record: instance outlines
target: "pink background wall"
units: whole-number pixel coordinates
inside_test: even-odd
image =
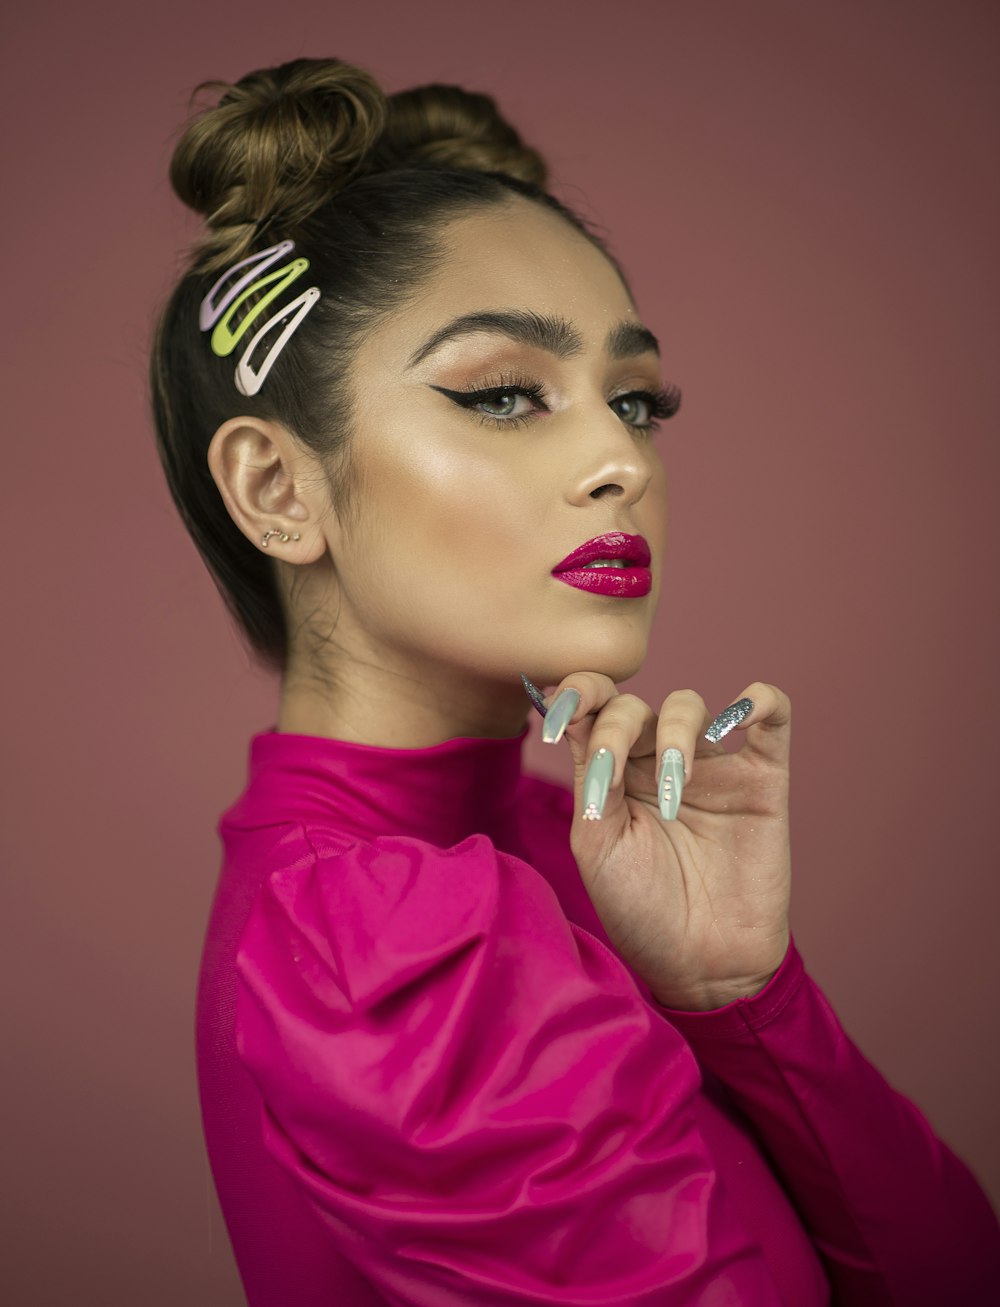
[[[6,18],[4,226],[12,261],[5,277],[4,489],[6,738],[3,759],[4,956],[8,1010],[5,1134],[4,1300],[13,1304],[238,1304],[242,1299],[202,1150],[193,1061],[192,1007],[202,931],[219,859],[214,822],[242,786],[249,734],[272,724],[277,685],[251,666],[166,495],[146,410],[144,370],[150,326],[191,228],[167,190],[170,145],[194,83],[298,56],[335,54],[369,66],[389,89],[435,79],[487,90],[550,160],[561,193],[608,227],[685,396],[683,415],[666,428],[673,512],[665,589],[653,654],[633,686],[654,700],[689,684],[720,708],[757,677],[780,684],[795,704],[793,811],[794,927],[805,958],[861,1047],[913,1098],[1000,1199],[996,812],[997,623],[995,594],[998,158],[998,9],[975,0],[706,3],[329,4],[329,0],[40,3]],[[531,743],[531,761],[563,774],[567,759]]]

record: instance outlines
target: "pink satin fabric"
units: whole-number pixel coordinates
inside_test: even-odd
[[[206,937],[198,1001],[198,1068],[205,1132],[213,1173],[250,1307],[554,1303],[683,1307],[982,1306],[1000,1286],[1000,1229],[969,1171],[852,1045],[793,948],[764,992],[709,1014],[675,1013],[660,1007],[611,946],[586,893],[568,846],[571,794],[521,771],[522,740],[457,739],[429,749],[399,751],[267,730],[252,738],[247,789],[219,821],[225,857]]]

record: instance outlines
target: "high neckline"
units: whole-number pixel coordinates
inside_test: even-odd
[[[515,809],[522,778],[522,750],[529,728],[527,723],[518,736],[499,738],[457,737],[429,747],[410,749],[386,747],[281,731],[273,726],[252,736],[250,744],[248,798],[252,793],[254,813],[260,818],[262,804],[268,820],[331,820],[342,832],[366,839],[381,835],[408,835],[448,847],[477,832],[496,837],[508,828]]]

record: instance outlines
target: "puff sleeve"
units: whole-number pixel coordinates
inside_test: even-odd
[[[243,932],[238,957],[237,1045],[262,1095],[264,1144],[305,1193],[339,1249],[391,1302],[443,1307],[533,1303],[780,1307],[761,1248],[741,1225],[699,1126],[700,1072],[684,1039],[643,1000],[628,971],[610,949],[568,921],[550,885],[536,870],[477,834],[446,850],[409,837],[385,837],[324,850],[313,835],[312,854],[265,880]]]

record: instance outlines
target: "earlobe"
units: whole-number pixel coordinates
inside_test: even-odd
[[[329,505],[320,501],[323,478],[309,477],[308,465],[314,457],[279,423],[248,416],[227,419],[214,434],[207,453],[208,467],[230,516],[255,547],[266,548],[268,553],[294,563],[309,563],[321,558],[329,546],[321,524],[329,519]]]

